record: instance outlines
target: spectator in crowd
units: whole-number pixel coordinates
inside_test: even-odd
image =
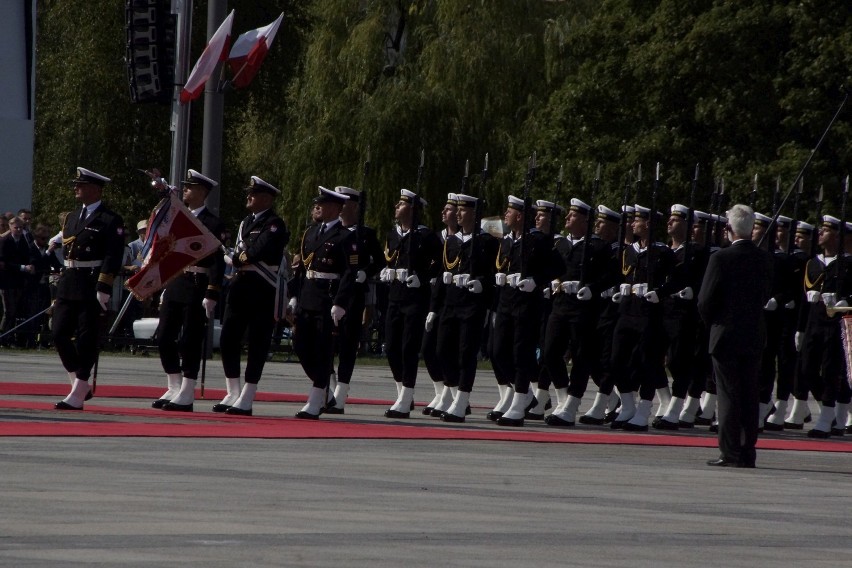
[[[0,296],[3,306],[3,318],[0,322],[0,334],[4,333],[16,325],[16,317],[25,315],[26,310],[22,298],[27,285],[27,275],[35,274],[35,249],[29,246],[23,235],[24,223],[14,216],[9,223],[11,231],[0,239]],[[10,342],[9,338],[5,338],[6,345]]]

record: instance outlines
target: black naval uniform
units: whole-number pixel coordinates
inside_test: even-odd
[[[443,306],[446,289],[439,277],[432,279],[430,283],[431,290],[430,313],[435,312],[435,320],[431,329],[424,331],[421,353],[424,364],[433,383],[444,384],[444,379],[442,366],[437,353],[437,339],[441,316],[439,307]],[[444,247],[447,240],[455,237],[446,228],[439,232],[441,243]],[[425,415],[431,413],[431,409],[428,405],[423,411]]]
[[[240,378],[240,358],[243,337],[248,329],[248,352],[244,378],[246,383],[257,384],[261,377],[269,349],[274,323],[274,311],[276,288],[275,280],[289,237],[285,222],[270,209],[256,215],[248,215],[241,224],[233,262],[235,273],[229,286],[220,339],[220,346],[223,368],[226,378]]]
[[[410,276],[416,275],[420,283],[419,287],[411,287],[396,278],[390,283],[385,332],[388,362],[395,381],[409,388],[415,388],[420,349],[423,338],[425,320],[430,300],[430,280],[437,275],[441,250],[440,240],[434,232],[421,224],[415,232],[408,231],[404,234],[397,226],[388,233],[385,250],[385,257],[388,269],[407,269]]]
[[[81,214],[85,207],[74,210],[68,215],[62,233],[65,258],[64,265],[57,284],[56,301],[53,314],[53,339],[64,368],[69,372],[76,372],[78,378],[87,382],[97,357],[98,343],[99,316],[102,310],[97,300],[96,291],[112,295],[113,280],[121,267],[124,251],[123,218],[101,204],[82,221]]]
[[[382,250],[375,229],[363,225],[358,231],[360,232],[359,255],[357,270],[363,270],[366,276],[366,281],[362,283],[354,282],[354,289],[348,304],[340,306],[345,308],[347,315],[341,323],[337,337],[338,355],[337,380],[342,383],[349,385],[354,368],[360,342],[363,324],[362,317],[365,307],[369,280],[376,276],[384,263]],[[354,225],[346,228],[354,234],[358,226]]]
[[[585,392],[594,363],[595,346],[593,334],[589,331],[596,328],[602,293],[609,283],[610,247],[595,234],[587,243],[585,236],[578,239],[566,237],[559,240],[555,248],[556,253],[551,275],[560,282],[579,282],[579,287],[589,287],[592,295],[589,300],[579,300],[576,293],[565,293],[560,290],[551,295],[552,309],[548,319],[544,338],[543,361],[556,389],[568,388],[568,394],[581,399]],[[570,379],[565,363],[565,352],[570,352],[572,364]],[[585,271],[583,267],[584,253],[586,264]]]
[[[475,293],[452,282],[448,284],[442,278],[439,285],[444,292],[433,299],[442,298],[441,308],[434,301],[431,310],[440,313],[437,335],[437,351],[446,387],[457,387],[460,391],[468,393],[472,391],[476,372],[477,360],[483,337],[487,311],[493,300],[494,266],[492,260],[497,253],[498,240],[478,227],[476,235],[458,233],[448,236],[444,244],[443,267],[445,272],[453,275],[468,274],[470,280],[477,280],[482,286],[481,293]]]
[[[526,395],[529,391],[530,381],[538,375],[536,353],[541,325],[541,316],[543,305],[542,286],[549,285],[547,264],[550,259],[551,239],[533,228],[530,232],[515,239],[511,232],[503,237],[496,260],[496,271],[509,275],[519,274],[519,281],[529,277],[535,281],[536,287],[532,292],[525,292],[508,284],[499,288],[497,294],[491,358],[496,379],[499,385],[513,385],[515,393]],[[526,245],[521,245],[526,238]]]
[[[338,219],[327,223],[318,223],[307,229],[303,235],[301,245],[301,263],[290,283],[290,296],[298,298],[293,344],[303,369],[315,388],[324,389],[328,387],[330,374],[329,363],[332,359],[334,346],[333,336],[337,331],[331,316],[331,308],[335,305],[346,308],[359,291],[363,297],[363,289],[356,286],[356,278],[359,262],[359,255],[355,233],[343,227]],[[347,313],[339,325],[345,328],[347,319],[352,318],[358,320],[360,330],[360,314]]]
[[[160,306],[158,335],[160,359],[164,370],[167,374],[182,373],[183,377],[196,380],[198,376],[202,354],[203,337],[205,333],[207,318],[201,301],[206,298],[218,302],[223,279],[225,266],[223,253],[220,247],[212,253],[186,269],[169,283],[164,290]],[[199,221],[215,236],[222,242],[225,230],[224,223],[204,206],[196,215]]]

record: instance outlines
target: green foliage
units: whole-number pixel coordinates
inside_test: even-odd
[[[852,63],[852,5],[841,0],[759,0],[747,3],[716,0],[590,0],[566,2],[535,0],[339,0],[232,0],[228,7],[236,9],[235,35],[285,15],[281,30],[257,77],[248,89],[226,92],[221,210],[228,224],[234,227],[243,214],[243,188],[249,175],[258,175],[285,191],[277,206],[298,235],[318,185],[368,187],[368,223],[386,231],[392,222],[392,208],[402,187],[415,188],[421,147],[427,151],[421,191],[430,202],[424,221],[434,224],[445,194],[459,189],[465,160],[471,159],[471,192],[488,197],[487,215],[501,213],[507,193],[520,191],[530,153],[537,151],[539,166],[533,197],[552,197],[559,166],[567,173],[561,201],[575,195],[588,200],[596,163],[604,167],[599,201],[617,208],[625,181],[632,183],[640,163],[647,182],[660,161],[663,181],[657,207],[685,200],[696,162],[702,166],[697,206],[707,208],[715,181],[723,178],[733,200],[747,201],[754,173],[760,178],[759,208],[768,210],[776,176],[789,188],[841,101]],[[65,180],[75,165],[90,167],[116,179],[106,198],[131,222],[146,215],[154,200],[135,169],[169,163],[169,108],[129,103],[124,66],[123,5],[112,0],[38,2],[35,210],[42,221],[73,205]],[[850,109],[844,111],[806,173],[804,209],[811,208],[816,186],[826,186],[826,212],[838,212],[840,181],[850,167]],[[199,0],[194,7],[193,62],[205,44],[207,3]],[[189,164],[200,163],[202,102],[194,104]],[[396,29],[401,5],[407,23],[400,51],[385,48]],[[482,189],[477,174],[488,151],[493,180]],[[633,198],[649,204],[651,183],[642,183]],[[370,179],[361,179],[368,146],[373,160]]]

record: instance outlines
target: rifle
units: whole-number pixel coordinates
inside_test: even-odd
[[[685,273],[689,276],[689,271],[694,251],[692,240],[692,233],[694,224],[695,206],[695,196],[698,183],[699,169],[699,164],[696,162],[694,177],[692,181],[690,193],[689,208],[687,222],[686,236],[684,242],[684,261],[683,261]]]
[[[776,182],[776,186],[775,190],[773,194],[772,211],[776,210],[779,195],[780,191],[780,176],[778,176]],[[768,251],[775,251],[776,246],[777,234],[770,234],[768,238],[771,240],[769,240]],[[792,253],[792,248],[788,245],[788,253]],[[791,233],[795,238],[795,233],[791,228]],[[793,240],[790,241],[792,244]]]
[[[841,209],[839,233],[839,239],[837,255],[837,268],[838,274],[837,278],[836,293],[839,300],[844,288],[844,284],[846,269],[844,265],[846,264],[845,253],[846,217],[846,207],[849,188],[849,177],[848,174],[844,181],[844,187],[841,200]]]
[[[469,260],[471,278],[475,278],[475,274],[478,250],[477,243],[477,236],[481,229],[481,225],[483,213],[483,204],[485,193],[485,188],[489,175],[489,170],[488,168],[489,156],[486,152],[484,167],[481,176],[480,195],[475,204],[474,209],[474,227],[471,239],[471,248]],[[465,180],[467,179],[468,163],[466,161],[465,176]]]
[[[750,195],[750,206],[754,211],[756,207],[756,202],[758,190],[758,175],[757,172],[754,176],[753,186],[752,191]]]
[[[418,229],[422,210],[420,192],[421,194],[422,180],[425,164],[425,149],[421,149],[420,160],[416,184],[416,197],[413,201],[412,206],[412,215],[411,226],[407,246],[407,268],[410,274],[412,267],[412,258],[413,240],[418,233]]]
[[[816,217],[815,230],[811,237],[810,257],[815,257],[817,253],[819,228],[822,221],[822,208],[824,197],[823,185],[821,186],[816,199]]]
[[[800,199],[803,192],[803,178],[800,179],[799,187],[794,200],[793,216],[790,224],[787,242],[787,253],[790,254],[792,253],[795,241],[795,228],[796,228]],[[773,222],[774,223],[776,219],[774,217]],[[770,227],[773,225],[770,222]]]
[[[719,188],[719,179],[715,177],[714,184],[714,188],[711,194],[710,203],[708,210],[711,218],[708,220],[704,236],[705,240],[704,244],[705,248],[709,250],[711,248],[715,234],[716,226],[716,220],[714,217],[715,212],[717,211],[719,198],[718,190]]]
[[[361,235],[364,226],[367,206],[367,184],[370,168],[370,147],[368,145],[366,158],[363,165],[363,171],[362,186],[359,201],[359,210],[356,228],[356,243],[359,248],[362,246]]]
[[[521,261],[520,279],[525,278],[527,260],[526,258],[528,237],[534,220],[532,213],[532,201],[530,195],[532,185],[534,182],[536,170],[536,152],[534,151],[529,159],[527,173],[525,179],[523,201],[524,199],[524,215],[523,226],[520,249]]]
[[[828,133],[844,107],[849,97],[849,92],[845,91],[844,97],[836,112],[832,118],[803,166],[791,186],[778,208],[774,213],[773,219],[777,219],[778,216],[789,198],[790,195],[803,176],[806,169],[821,146]],[[762,244],[762,239],[758,245]]]
[[[621,220],[619,225],[618,238],[618,262],[623,263],[624,243],[626,237],[627,223],[627,213],[626,209],[627,205],[628,195],[631,185],[630,178],[632,173],[628,172],[625,176],[625,181],[621,209]]]
[[[720,182],[720,186],[718,200],[718,206],[719,210],[717,214],[720,218],[726,210],[727,200],[727,196],[725,193],[725,185],[724,178],[721,178]],[[721,247],[723,243],[723,237],[717,237],[717,245]],[[714,226],[714,232],[716,232],[717,226]],[[714,234],[714,239],[716,236]]]
[[[660,181],[660,163],[656,162],[656,169],[655,180],[652,187],[651,204],[651,209],[648,222],[647,261],[647,286],[649,291],[653,290],[653,270],[654,266],[653,261],[652,254],[654,247],[654,232],[656,217],[657,217],[656,204]]]
[[[589,250],[589,243],[593,235],[594,218],[592,214],[592,209],[595,198],[599,190],[601,166],[598,163],[590,201],[590,208],[587,214],[587,228],[584,240],[584,244],[581,259],[581,266],[580,285],[585,287],[586,283],[587,269]]]
[[[560,169],[556,184],[556,189],[554,199],[554,205],[557,205],[561,197],[562,184],[563,184],[564,167],[560,164]],[[557,230],[558,226],[559,217],[557,214],[557,208],[554,206],[550,219],[550,233],[555,239],[555,235],[560,231]]]

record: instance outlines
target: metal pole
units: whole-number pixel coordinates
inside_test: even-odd
[[[204,101],[202,152],[202,170],[204,174],[216,180],[221,182],[221,161],[223,137],[224,93],[219,90],[221,63],[212,75],[205,88]],[[207,40],[213,36],[227,15],[227,0],[209,0],[207,15]],[[206,203],[211,212],[218,215],[220,207],[220,185],[213,188],[209,193]]]
[[[186,169],[186,158],[188,146],[190,109],[190,104],[181,105],[179,97],[181,90],[185,84],[188,74],[190,59],[190,46],[192,23],[192,0],[172,0],[172,13],[177,15],[176,36],[176,51],[174,87],[170,128],[172,132],[172,143],[170,168],[168,178],[172,184],[177,184]]]

